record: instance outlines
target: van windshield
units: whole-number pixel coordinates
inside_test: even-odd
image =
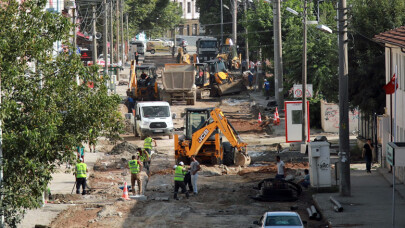
[[[216,48],[217,44],[217,42],[215,41],[201,41],[200,44],[200,48]]]
[[[170,115],[169,106],[148,106],[146,107],[142,107],[142,111],[143,117],[151,118],[160,117],[170,117]]]

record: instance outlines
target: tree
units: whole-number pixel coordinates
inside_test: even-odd
[[[4,179],[3,185],[1,190],[4,197],[1,204],[8,225],[14,228],[20,220],[25,210],[39,207],[39,199],[51,179],[51,175],[60,164],[67,161],[74,163],[74,148],[84,142],[88,141],[89,130],[93,128],[93,134],[97,136],[104,135],[112,139],[116,138],[122,127],[120,116],[117,110],[120,99],[117,95],[107,96],[106,78],[99,78],[97,67],[84,67],[79,58],[74,52],[53,53],[53,44],[57,41],[67,42],[72,26],[69,19],[57,13],[44,11],[46,0],[36,0],[17,2],[12,0],[0,6],[0,18],[2,25],[0,32],[0,72],[2,93],[1,114],[3,136],[2,140]],[[93,90],[86,85],[91,81],[95,84]],[[75,81],[77,74],[82,82],[79,86]]]
[[[384,113],[385,93],[382,88],[385,83],[385,55],[383,46],[372,41],[373,37],[378,34],[405,24],[405,2],[401,0],[394,0],[390,1],[380,0],[369,1],[351,0],[352,7],[350,11],[349,30],[349,97],[352,106],[358,106],[363,114],[368,115],[375,113]]]
[[[156,37],[160,36],[169,28],[174,28],[174,26],[180,24],[182,21],[181,17],[182,11],[178,4],[178,3],[167,0],[130,0],[126,1],[127,10],[132,31],[146,31],[148,35],[152,37]]]

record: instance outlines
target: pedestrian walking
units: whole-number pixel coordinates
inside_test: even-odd
[[[135,57],[136,65],[138,65],[139,58],[139,54],[137,50],[135,53]]]
[[[269,100],[270,96],[270,83],[266,80],[268,79],[264,79],[264,88],[265,92],[266,100]]]
[[[142,195],[142,182],[141,178],[140,173],[142,170],[142,166],[140,161],[138,157],[134,155],[133,155],[131,160],[128,163],[128,168],[130,169],[131,175],[131,184],[132,194],[135,195],[135,181],[137,182],[138,186],[138,191],[139,195]]]
[[[143,166],[147,171],[149,174],[150,160],[150,154],[148,154],[148,153],[145,149],[137,148],[137,150],[139,154],[140,161],[142,162]]]
[[[84,162],[83,158],[79,158],[79,163],[76,164],[76,169],[75,173],[76,177],[76,194],[80,194],[80,186],[82,186],[82,195],[84,195],[86,194],[85,190],[86,186],[86,179],[87,175],[86,174],[88,171],[87,166]]]
[[[181,188],[181,193],[186,194],[186,197],[189,198],[189,194],[187,190],[184,182],[184,177],[187,171],[184,167],[184,163],[180,161],[179,165],[174,167],[175,171],[174,179],[175,183],[174,199],[179,200],[179,199],[177,196],[179,188]]]
[[[83,160],[84,163],[84,152],[85,154],[84,149],[84,147],[82,146],[77,146],[76,150],[78,159],[82,158]]]
[[[156,141],[153,139],[152,139],[150,135],[147,135],[144,141],[144,145],[143,150],[144,148],[149,155],[151,154],[152,147],[153,149],[152,145],[152,141],[153,142],[155,147],[157,146]]]
[[[281,160],[280,156],[276,156],[277,166],[277,173],[275,177],[277,179],[284,179],[285,177],[285,165],[283,161]]]
[[[193,190],[194,195],[197,195],[198,193],[197,183],[198,177],[198,171],[202,170],[201,169],[199,162],[196,159],[194,155],[192,155],[191,158],[192,162],[190,164],[191,180],[193,188],[194,192]]]
[[[253,74],[254,73],[255,67],[255,65],[253,61],[251,60],[250,59],[249,66],[249,72],[250,70]]]
[[[250,90],[252,90],[253,84],[254,76],[252,72],[248,71],[248,79]]]
[[[362,157],[365,158],[366,164],[366,171],[367,173],[371,173],[371,167],[372,155],[372,151],[374,148],[371,143],[371,139],[367,139],[367,143],[363,146],[362,153]]]
[[[95,153],[96,139],[95,133],[92,127],[89,131],[89,144],[90,154],[91,152]]]

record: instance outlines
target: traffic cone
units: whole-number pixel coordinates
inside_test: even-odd
[[[262,123],[261,114],[259,111],[258,118],[258,122],[259,124]]]
[[[124,200],[129,200],[130,199],[129,196],[128,191],[127,182],[125,182],[125,185],[124,185],[122,198],[126,199]]]
[[[280,122],[280,120],[278,112],[278,108],[276,106],[276,110],[274,114],[274,118],[273,123],[274,125],[278,125]]]

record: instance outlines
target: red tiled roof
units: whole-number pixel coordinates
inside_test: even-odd
[[[374,36],[373,40],[374,40],[377,42],[383,43],[390,44],[404,48],[405,48],[405,26],[402,26],[395,29],[384,32]]]

